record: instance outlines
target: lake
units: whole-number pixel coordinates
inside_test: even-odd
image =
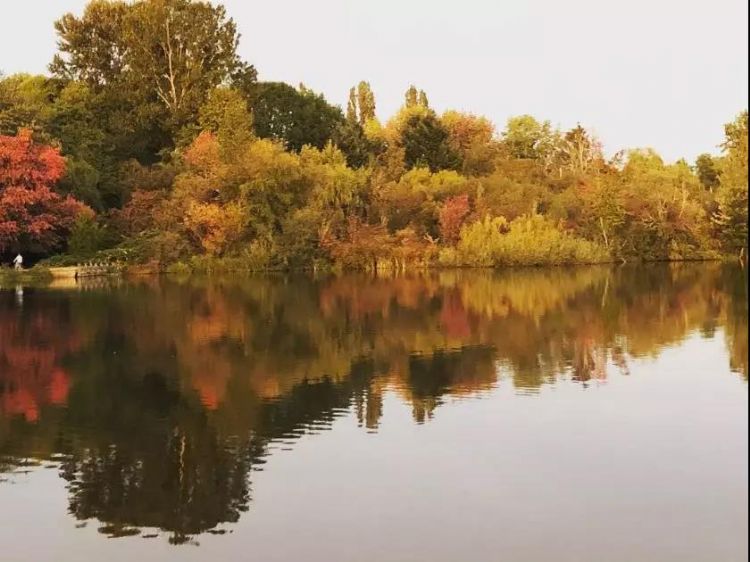
[[[453,270],[385,277],[276,275],[205,278],[144,277],[133,280],[91,279],[79,286],[9,287],[0,290],[0,558],[3,562],[93,560],[150,562],[155,560],[364,561],[740,561],[748,556],[748,323],[747,272],[733,265],[710,263],[488,271]]]

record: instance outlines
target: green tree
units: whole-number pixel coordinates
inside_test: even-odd
[[[365,133],[365,127],[376,121],[375,112],[375,97],[368,82],[362,81],[357,86],[350,89],[345,121],[338,126],[333,137],[334,143],[344,152],[348,164],[356,169],[366,165],[379,150],[377,144],[368,139]]]
[[[39,75],[21,74],[16,74],[6,77],[0,76],[0,135],[14,135],[22,128],[31,129],[37,136],[44,132],[53,112],[52,107],[55,91],[48,78]]]
[[[214,90],[204,105],[199,109],[198,122],[200,129],[216,133],[219,142],[225,154],[225,159],[238,156],[252,138],[252,116],[248,108],[246,99],[239,91],[229,88],[222,87]]]
[[[404,161],[408,169],[424,165],[434,172],[446,169],[459,169],[461,164],[458,153],[450,145],[448,132],[434,113],[430,111],[425,114],[415,114],[408,118],[401,132],[401,141],[404,151]]]
[[[401,130],[401,136],[400,143],[404,150],[404,162],[407,168],[415,168],[424,165],[434,172],[441,170],[455,170],[460,168],[461,160],[458,153],[451,146],[448,132],[433,111],[415,113],[408,117]]]
[[[260,138],[270,138],[283,142],[287,149],[299,152],[304,145],[309,145],[322,148],[333,139],[337,131],[343,124],[345,119],[341,109],[328,103],[323,96],[301,85],[298,90],[283,82],[267,82],[258,84],[258,94],[253,106],[254,130]]]
[[[709,154],[705,153],[697,157],[695,165],[695,171],[703,187],[709,191],[712,192],[720,185],[720,165],[717,159]]]
[[[49,69],[58,77],[83,81],[96,92],[106,92],[117,98],[125,97],[130,103],[131,123],[147,116],[159,116],[167,130],[173,134],[196,117],[198,109],[217,85],[233,80],[245,82],[254,77],[254,69],[241,61],[236,53],[239,36],[233,20],[227,17],[223,7],[189,0],[140,0],[131,4],[118,1],[95,0],[88,5],[80,18],[68,13],[55,23],[60,53],[55,56]]]
[[[378,154],[381,148],[378,144],[367,138],[363,127],[358,122],[347,119],[339,125],[332,136],[332,141],[344,153],[348,165],[353,168],[360,168],[368,164],[372,158]]]
[[[502,142],[509,156],[518,159],[537,159],[543,157],[545,149],[549,146],[553,132],[549,121],[540,122],[530,115],[522,115],[509,118],[502,134]]]

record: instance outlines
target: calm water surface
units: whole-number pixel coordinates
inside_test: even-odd
[[[748,372],[746,271],[722,264],[472,272],[452,271],[384,278],[349,276],[319,278],[272,276],[209,280],[160,278],[41,288],[13,287],[0,290],[0,558],[3,562],[177,560],[368,561],[738,561],[748,558]]]

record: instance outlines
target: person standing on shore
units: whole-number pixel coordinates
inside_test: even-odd
[[[13,263],[15,271],[16,270],[20,270],[22,269],[23,261],[22,255],[20,253],[14,258]]]

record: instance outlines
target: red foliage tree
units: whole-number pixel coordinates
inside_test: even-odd
[[[445,244],[455,244],[459,237],[461,227],[470,210],[468,195],[462,194],[446,200],[440,211],[439,217],[440,233]]]
[[[146,191],[138,189],[132,193],[129,202],[120,210],[112,211],[112,222],[120,233],[126,236],[133,236],[156,227],[163,217],[163,206],[168,197],[164,191]]]
[[[57,148],[33,143],[30,130],[20,130],[17,136],[0,136],[0,251],[15,250],[49,251],[58,247],[79,215],[92,212],[88,207],[69,196],[63,197],[52,189],[65,172],[65,161]]]

